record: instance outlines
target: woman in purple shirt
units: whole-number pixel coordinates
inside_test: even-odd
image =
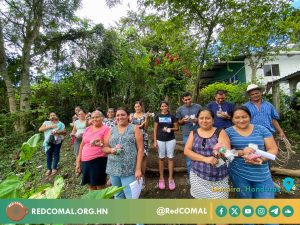
[[[221,198],[228,198],[228,191],[223,191],[229,189],[228,180],[228,173],[226,163],[218,167],[217,168],[218,160],[214,155],[213,148],[217,143],[222,143],[226,149],[230,149],[230,144],[228,136],[224,130],[213,127],[214,119],[214,115],[212,111],[204,107],[197,115],[198,121],[200,128],[190,133],[189,137],[184,150],[184,154],[192,160],[190,175],[191,194],[194,198],[201,199],[206,199],[210,198],[214,199]]]

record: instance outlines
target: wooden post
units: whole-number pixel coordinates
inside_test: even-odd
[[[300,77],[296,77],[291,79],[290,78],[289,82],[290,96],[293,96],[296,90],[298,82],[300,81]]]
[[[273,85],[272,90],[272,98],[273,104],[277,112],[280,113],[280,93],[279,82],[275,82]]]

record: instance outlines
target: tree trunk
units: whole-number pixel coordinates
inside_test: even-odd
[[[203,48],[203,53],[202,51],[201,59],[199,67],[199,72],[198,72],[193,93],[193,100],[194,102],[198,102],[199,100],[199,93],[201,81],[202,72],[204,71],[204,66],[207,55],[207,51],[210,43],[211,42],[211,38],[213,33],[213,30],[215,26],[213,21],[208,29],[207,35],[205,40],[205,44]],[[218,16],[218,12],[216,16],[217,18]]]
[[[15,89],[8,74],[7,67],[7,62],[5,50],[4,45],[4,41],[2,25],[2,21],[0,18],[0,76],[2,76],[5,82],[7,91],[7,94],[9,102],[9,109],[11,113],[15,113],[16,111],[15,91]]]
[[[256,66],[251,66],[252,73],[251,74],[251,83],[257,83],[257,75],[256,77],[257,70]]]
[[[32,11],[31,13],[32,17],[27,23],[25,29],[24,39],[24,43],[22,48],[21,67],[21,78],[20,99],[20,111],[30,111],[30,73],[31,53],[31,49],[39,33],[40,28],[42,23],[43,9],[44,0],[40,0],[38,1],[34,1],[31,9]],[[18,131],[22,133],[26,131],[26,123],[21,113],[19,119],[17,123]]]
[[[198,102],[199,94],[200,85],[201,81],[201,76],[203,71],[202,67],[203,67],[202,65],[198,66],[202,68],[199,69],[198,75],[197,73],[197,77],[196,79],[194,88],[193,93],[193,102]]]
[[[29,71],[30,67],[30,59],[31,61],[30,53],[31,47],[30,43],[24,43],[24,45],[22,51],[21,78],[21,84],[20,103],[20,111],[26,111],[30,110],[30,103],[29,99],[30,93],[30,75]]]
[[[255,60],[251,57],[254,57],[250,55],[249,60],[249,65],[251,69],[251,83],[255,83],[254,84],[258,82],[257,78],[256,74],[257,76],[257,67],[258,63],[256,62],[260,61],[258,59],[254,61]]]
[[[30,93],[30,74],[31,50],[32,46],[39,33],[40,28],[42,23],[43,9],[44,2],[45,1],[41,0],[33,3],[32,9],[32,13],[33,17],[31,20],[27,22],[26,27],[24,40],[24,44],[22,49],[21,68],[21,82],[20,105],[20,109],[21,111],[25,111],[30,110],[30,103],[29,99]]]

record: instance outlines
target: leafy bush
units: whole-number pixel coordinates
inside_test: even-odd
[[[206,87],[201,89],[200,94],[200,104],[205,105],[212,101],[214,101],[214,96],[216,91],[219,90],[223,90],[227,92],[227,101],[229,101],[238,105],[240,105],[248,101],[248,99],[244,94],[245,91],[248,84],[244,83],[238,84],[229,84],[218,82],[211,84]]]

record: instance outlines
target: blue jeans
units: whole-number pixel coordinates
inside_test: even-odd
[[[189,177],[191,165],[191,159],[189,157],[185,157],[186,163],[187,171],[188,179]],[[185,146],[188,139],[189,135],[183,135],[183,142],[184,146]]]
[[[120,187],[124,186],[125,188],[114,196],[115,199],[130,199],[132,198],[132,194],[130,189],[129,184],[135,181],[136,179],[134,175],[128,176],[117,176],[109,175],[111,182],[112,186],[115,186]],[[144,225],[142,224],[136,224],[139,225]]]
[[[236,174],[231,172],[230,174],[229,172],[230,180],[232,181],[234,189],[235,188],[239,188],[240,192],[236,191],[235,193],[239,199],[274,199],[275,195],[275,191],[271,191],[274,186],[274,184],[272,178],[270,178],[264,181],[260,182],[256,182],[247,180]],[[266,192],[260,191],[255,191],[255,189],[259,190],[264,189],[271,190]],[[269,224],[272,225],[278,225],[276,224]],[[251,224],[246,224],[249,225]]]
[[[55,169],[57,169],[60,155],[60,150],[62,143],[58,144],[52,144],[50,145],[50,149],[46,151],[47,167],[48,170]],[[53,166],[52,164],[53,161]]]
[[[131,183],[135,181],[136,179],[134,175],[128,176],[114,176],[110,175],[110,179],[113,187],[114,186],[120,187],[124,186],[126,188],[114,195],[115,199],[131,199],[132,197],[131,191],[129,185]]]

